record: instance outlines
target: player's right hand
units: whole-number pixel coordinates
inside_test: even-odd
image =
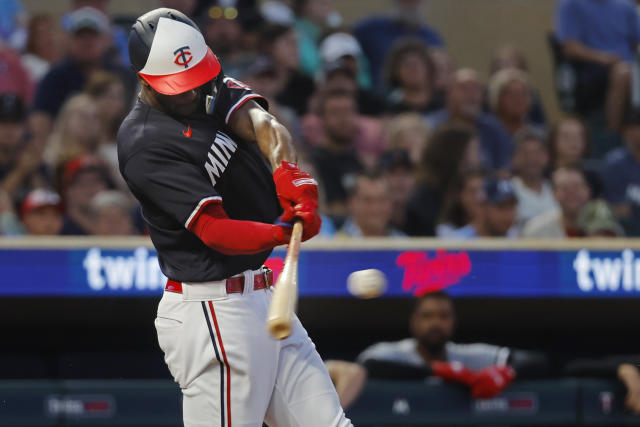
[[[319,233],[322,222],[322,220],[317,211],[317,206],[311,205],[307,205],[303,203],[295,206],[293,210],[294,218],[303,221],[303,226],[302,241],[308,240]]]
[[[308,208],[312,207],[317,210],[318,204],[318,188],[317,183],[310,174],[301,171],[295,163],[283,161],[280,167],[275,170],[273,176],[279,201],[284,211],[283,216],[283,221],[288,222],[292,220],[295,215],[293,211],[296,205],[303,205]]]

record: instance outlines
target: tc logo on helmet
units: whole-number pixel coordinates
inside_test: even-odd
[[[188,46],[184,46],[177,49],[173,52],[175,56],[174,63],[178,65],[183,66],[187,69],[189,63],[194,58],[189,50],[191,48]]]

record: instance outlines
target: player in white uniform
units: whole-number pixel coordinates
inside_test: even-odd
[[[262,266],[274,247],[288,242],[294,217],[304,224],[303,241],[318,233],[321,223],[317,211],[317,185],[311,176],[297,169],[289,133],[268,113],[266,100],[242,83],[223,74],[219,62],[190,18],[173,9],[157,9],[138,18],[129,35],[129,54],[143,86],[139,99],[118,132],[118,155],[121,174],[140,203],[164,274],[170,279],[161,300],[155,325],[165,360],[183,394],[183,419],[186,427],[262,427],[263,421],[274,427],[349,427],[351,423],[345,416],[326,369],[301,323],[295,318],[290,337],[280,342],[268,336],[265,316],[271,299],[272,274]]]

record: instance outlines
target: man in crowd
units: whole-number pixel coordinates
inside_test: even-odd
[[[557,204],[553,195],[551,184],[544,176],[545,171],[549,164],[549,156],[543,135],[529,129],[525,129],[514,136],[514,146],[513,165],[515,176],[512,180],[513,185],[518,201],[517,224],[521,227],[530,219],[545,212],[557,209]]]
[[[30,192],[22,203],[20,211],[22,221],[26,234],[36,236],[59,235],[62,229],[63,223],[63,211],[62,202],[60,196],[52,191],[44,189],[37,189]]]
[[[327,214],[340,216],[346,214],[347,185],[349,181],[354,179],[356,174],[361,168],[361,164],[355,152],[354,143],[358,130],[358,114],[356,101],[352,93],[343,91],[333,91],[323,94],[319,102],[318,111],[326,138],[324,144],[313,151],[311,157],[315,167],[324,186],[327,205]]]
[[[126,93],[133,95],[137,84],[132,70],[121,65],[107,60],[106,55],[111,45],[110,32],[110,25],[107,17],[99,10],[89,7],[85,7],[76,10],[68,15],[70,37],[69,38],[69,56],[64,60],[51,68],[37,86],[33,108],[34,112],[30,118],[30,126],[36,140],[42,141],[48,136],[52,126],[52,122],[66,99],[71,95],[83,89],[91,74],[99,70],[105,70],[113,72],[119,75],[125,85]]]
[[[111,185],[109,178],[108,171],[99,158],[90,156],[75,158],[68,162],[65,168],[62,185],[66,209],[64,225],[61,234],[66,235],[83,235],[92,234],[95,227],[95,220],[91,206],[92,199],[99,193],[108,189]]]
[[[553,172],[552,179],[553,192],[560,209],[540,214],[529,221],[523,229],[523,237],[549,238],[582,237],[584,233],[580,228],[578,222],[579,213],[590,199],[590,190],[584,173],[579,169],[571,167],[560,167]]]
[[[365,365],[371,378],[406,379],[418,380],[433,375],[440,377],[447,381],[458,382],[470,387],[472,397],[483,398],[495,396],[513,380],[519,367],[510,365],[526,364],[534,360],[531,353],[520,351],[513,351],[508,348],[479,343],[473,344],[458,344],[451,341],[454,333],[455,315],[453,301],[446,293],[439,291],[426,294],[417,300],[409,324],[412,337],[394,342],[380,342],[369,347],[358,356],[358,362]]]
[[[479,214],[471,223],[452,232],[448,237],[454,239],[465,239],[483,237],[499,237],[514,238],[518,236],[518,231],[516,227],[516,214],[519,202],[512,184],[510,180],[502,180],[490,179],[485,182],[484,187],[485,197]]]
[[[640,114],[636,114],[624,125],[623,138],[626,145],[612,151],[606,156],[601,173],[601,178],[604,185],[604,195],[608,202],[612,204],[613,211],[617,217],[625,226],[628,236],[640,236]]]
[[[388,182],[382,175],[373,173],[362,173],[357,175],[349,194],[347,205],[349,215],[338,234],[347,237],[404,237],[404,233],[389,227],[393,206]]]
[[[374,16],[366,18],[355,25],[354,33],[370,63],[374,86],[380,83],[383,65],[386,55],[395,41],[405,37],[416,37],[424,41],[425,45],[432,47],[441,47],[444,43],[442,37],[432,28],[421,20],[422,14],[420,8],[422,0],[392,0],[393,7],[391,16]]]
[[[576,91],[580,104],[588,103],[587,108],[597,107],[606,98],[606,118],[610,130],[616,130],[620,127],[625,110],[631,81],[631,63],[636,55],[636,50],[640,43],[640,19],[632,2],[625,0],[562,0],[559,4],[556,15],[556,34],[567,57],[578,62],[578,79]]]
[[[493,115],[482,112],[483,90],[477,72],[471,69],[458,69],[454,76],[447,93],[446,108],[427,115],[427,120],[434,129],[444,122],[452,120],[462,122],[474,129],[481,142],[481,155],[483,166],[489,169],[498,170],[508,167],[512,150],[512,141],[501,123]]]
[[[131,235],[135,234],[131,213],[131,200],[123,193],[116,190],[108,190],[97,193],[91,200],[90,208],[94,217],[94,226],[92,231],[94,235],[109,235],[118,236]]]

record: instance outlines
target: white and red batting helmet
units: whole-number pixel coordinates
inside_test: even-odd
[[[165,8],[159,8],[140,16],[132,27],[129,35],[128,46],[131,63],[138,74],[144,80],[157,92],[167,95],[176,95],[196,88],[215,78],[221,72],[221,66],[218,60],[206,43],[202,34],[196,24],[184,14],[176,10]]]

